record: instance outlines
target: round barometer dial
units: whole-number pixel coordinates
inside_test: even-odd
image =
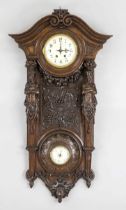
[[[68,66],[74,62],[77,56],[78,52],[77,45],[73,38],[67,35],[63,34],[57,34],[52,36],[51,36],[46,42],[44,46],[42,51],[43,51],[44,56],[46,60],[49,64],[58,68],[63,68]]]
[[[82,146],[81,146],[79,138],[75,136],[70,132],[68,132],[61,130],[57,129],[59,130],[54,130],[49,133],[48,133],[43,137],[45,138],[42,137],[38,145],[38,148],[37,155],[39,163],[43,169],[47,171],[51,174],[58,174],[56,175],[62,174],[66,174],[72,172],[77,169],[81,162],[82,158]]]
[[[57,146],[53,148],[50,153],[50,157],[53,163],[57,164],[58,165],[62,165],[66,163],[70,158],[70,153],[68,149],[66,147],[62,146]]]

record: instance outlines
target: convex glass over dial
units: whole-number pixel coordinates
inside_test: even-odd
[[[70,157],[70,153],[68,149],[66,147],[62,146],[57,146],[53,148],[50,153],[50,157],[53,163],[57,164],[58,165],[62,165],[66,163],[69,159]]]
[[[43,48],[43,53],[45,58],[47,62],[53,66],[57,67],[58,68],[63,68],[68,66],[74,62],[77,56],[78,52],[77,45],[73,38],[65,34],[58,34],[51,36],[46,42]]]

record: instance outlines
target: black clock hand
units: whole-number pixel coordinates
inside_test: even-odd
[[[59,156],[60,158],[62,155],[62,151],[60,151]]]
[[[66,53],[71,50],[66,49],[61,51],[64,51]]]
[[[61,41],[60,42],[60,54],[62,52]]]
[[[63,50],[62,51],[61,43],[61,39],[60,42],[60,49],[56,51],[59,51],[60,53],[61,54]]]
[[[60,49],[58,50],[56,50],[60,52],[60,55],[62,51],[63,52],[64,51],[66,53],[71,50],[66,49],[64,50]]]

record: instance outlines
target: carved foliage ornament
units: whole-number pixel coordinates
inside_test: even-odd
[[[79,178],[83,178],[86,182],[87,187],[89,188],[94,177],[94,173],[91,166],[92,154],[94,147],[94,128],[94,120],[97,101],[95,96],[97,92],[94,82],[94,70],[96,66],[95,61],[94,62],[97,53],[103,46],[107,39],[111,37],[111,36],[100,34],[91,29],[83,20],[73,15],[69,14],[68,10],[59,9],[54,11],[51,15],[46,16],[39,21],[30,29],[24,33],[16,35],[11,35],[24,51],[27,59],[26,65],[27,69],[27,81],[25,89],[26,98],[25,102],[27,118],[27,149],[29,153],[29,167],[26,176],[32,188],[36,178],[40,178],[45,184],[53,196],[57,198],[59,202],[67,196]]]
[[[44,79],[47,83],[47,85],[51,84],[55,84],[55,85],[60,87],[62,86],[66,86],[70,83],[73,83],[77,81],[81,75],[81,71],[79,70],[73,74],[69,76],[63,77],[56,77],[47,73],[48,72],[42,71],[41,73],[44,78]]]

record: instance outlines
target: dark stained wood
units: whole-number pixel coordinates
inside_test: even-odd
[[[94,81],[95,58],[97,53],[103,46],[103,45],[111,36],[100,34],[91,29],[83,20],[73,15],[69,14],[68,10],[60,10],[55,10],[52,14],[45,17],[38,21],[34,26],[24,33],[16,35],[12,33],[10,36],[15,39],[21,49],[25,52],[27,60],[26,62],[27,72],[27,83],[25,89],[26,98],[25,102],[27,118],[27,149],[29,153],[29,168],[26,174],[26,176],[29,181],[30,187],[32,187],[37,177],[44,181],[46,185],[54,196],[61,202],[62,198],[66,197],[79,178],[84,178],[88,187],[90,187],[94,174],[91,168],[92,151],[94,150],[94,120],[97,102],[95,95],[97,93]],[[58,33],[69,34],[76,41],[78,48],[78,56],[74,63],[67,67],[60,70],[47,63],[42,53],[42,49],[48,37]],[[61,166],[55,165],[50,159],[49,155],[52,148],[60,144],[66,146],[71,153],[71,157],[67,163]]]

